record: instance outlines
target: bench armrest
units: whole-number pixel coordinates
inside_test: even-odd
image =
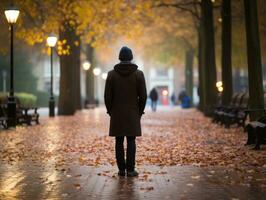
[[[266,113],[266,110],[264,109],[245,109],[244,111],[248,113],[261,111],[265,111],[263,112]]]

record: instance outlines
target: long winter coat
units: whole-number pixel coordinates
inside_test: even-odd
[[[141,117],[144,112],[147,97],[145,81],[144,75],[142,71],[138,70],[138,66],[130,62],[122,62],[116,65],[115,65],[114,69],[109,72],[107,78],[105,88],[104,98],[107,111],[111,118],[110,123],[109,136],[141,136],[141,126],[140,121]]]

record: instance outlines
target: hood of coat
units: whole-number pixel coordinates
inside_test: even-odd
[[[121,62],[119,63],[114,66],[114,70],[118,73],[123,76],[127,76],[131,74],[137,70],[138,66],[136,64],[129,62]]]

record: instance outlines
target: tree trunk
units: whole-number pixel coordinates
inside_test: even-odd
[[[63,24],[65,29],[60,29],[59,36],[59,40],[66,40],[68,45],[70,46],[70,55],[64,55],[60,56],[60,92],[59,96],[58,115],[74,115],[75,111],[79,106],[81,97],[80,96],[80,45],[76,45],[80,38],[75,34],[75,30],[67,22]]]
[[[90,69],[86,71],[86,98],[89,104],[90,103],[94,103],[95,99],[94,94],[94,74],[93,76],[94,60],[93,56],[94,52],[94,48],[90,45],[87,45],[87,58],[91,65]]]
[[[204,102],[204,97],[203,93],[204,93],[203,87],[204,83],[202,64],[202,39],[203,41],[202,34],[202,16],[200,19],[200,24],[198,28],[198,88],[199,102],[199,106],[198,106],[201,111],[203,111],[205,106]]]
[[[201,0],[202,20],[202,71],[204,80],[203,87],[203,97],[205,102],[204,103],[205,105],[204,112],[207,116],[211,115],[213,107],[216,103],[217,98],[216,79],[216,74],[215,51],[214,31],[213,20],[213,9],[211,0]]]
[[[222,78],[223,86],[222,101],[223,105],[227,105],[229,104],[231,100],[233,87],[232,84],[232,74],[231,53],[231,0],[223,0],[222,3],[222,10],[221,14],[222,18]]]
[[[186,51],[185,56],[185,88],[187,93],[191,99],[191,102],[193,102],[193,84],[193,64],[194,54],[194,50],[192,49],[190,49]]]
[[[76,45],[75,45],[71,47],[71,52],[69,53],[73,54],[74,63],[75,77],[74,82],[75,80],[75,107],[77,110],[81,110],[82,109],[81,94],[81,72],[80,68],[81,64],[80,56],[81,52],[81,44],[80,46],[81,41],[79,36],[75,35],[74,36]]]
[[[264,109],[264,101],[263,88],[262,69],[261,58],[260,45],[258,25],[257,6],[257,0],[244,0],[245,12],[246,31],[247,45],[248,68],[249,86],[249,105],[250,109]],[[263,115],[263,111],[251,112],[250,116],[251,120],[255,120]]]

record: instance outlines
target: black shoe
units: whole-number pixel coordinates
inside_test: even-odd
[[[127,171],[127,176],[130,177],[134,177],[138,176],[138,172],[134,170],[135,171]]]
[[[119,176],[125,176],[125,170],[119,170],[118,175]]]

